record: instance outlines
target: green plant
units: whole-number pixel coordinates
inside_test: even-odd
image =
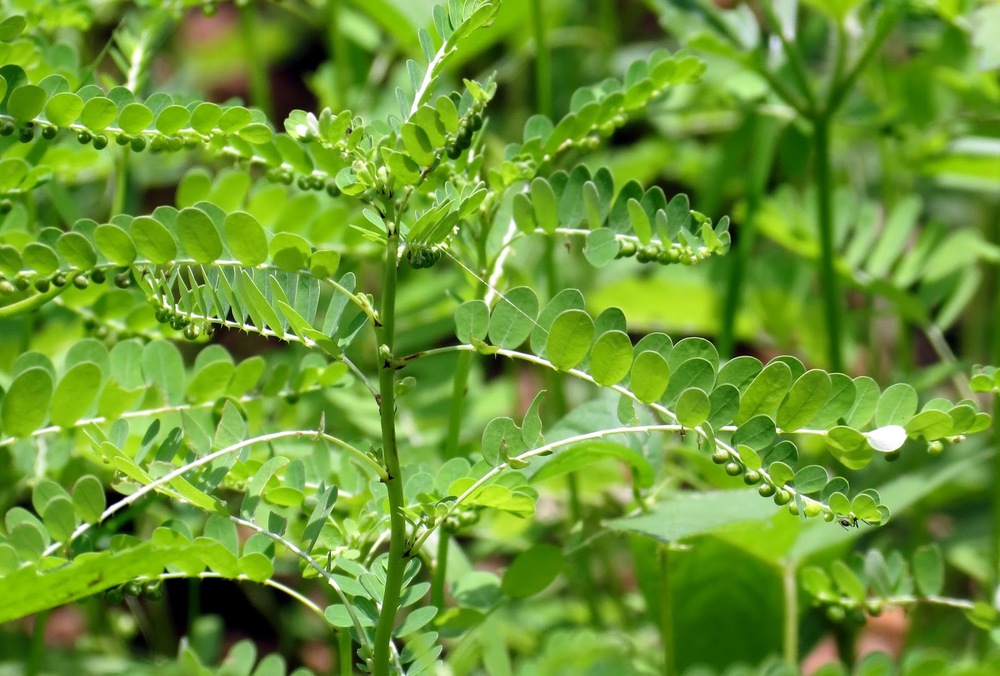
[[[404,61],[393,108],[380,100],[368,112],[293,110],[277,132],[260,59],[250,58],[252,107],[154,90],[152,58],[181,13],[166,5],[117,27],[110,49],[119,76],[80,67],[52,32],[88,21],[86,4],[5,13],[0,28],[0,189],[5,213],[0,236],[0,316],[19,337],[9,345],[0,427],[13,470],[3,486],[6,512],[0,550],[0,621],[12,620],[101,594],[107,604],[142,596],[155,603],[171,581],[224,579],[258,583],[292,597],[335,633],[340,671],[419,674],[436,670],[446,642],[453,670],[502,669],[509,660],[495,633],[499,614],[518,610],[565,573],[585,603],[591,633],[583,636],[611,656],[629,653],[598,638],[604,615],[586,554],[603,538],[633,532],[636,565],[657,568],[659,585],[642,589],[663,657],[637,660],[642,668],[673,671],[679,663],[672,583],[680,542],[747,519],[773,519],[791,544],[765,547],[767,561],[782,572],[780,646],[785,667],[799,663],[797,574],[802,562],[855,535],[839,526],[888,523],[890,508],[919,496],[851,486],[821,464],[821,448],[851,471],[926,444],[934,453],[987,429],[991,421],[974,400],[920,399],[914,386],[840,374],[838,352],[830,351],[831,371],[807,367],[795,356],[722,358],[711,340],[650,332],[636,340],[621,309],[589,310],[587,280],[570,285],[563,261],[593,269],[699,265],[730,250],[729,221],[692,210],[688,197],[627,180],[587,161],[606,139],[676,89],[697,82],[705,67],[694,56],[656,51],[630,64],[623,78],[576,89],[563,116],[533,115],[524,122],[521,140],[499,151],[489,111],[498,88],[493,76],[452,81],[448,69],[500,16],[500,2],[453,0],[433,10],[433,31],[418,32],[419,59]],[[531,540],[493,552],[489,535],[528,521],[555,480],[565,478],[570,525],[557,544]],[[631,489],[595,520],[581,493],[610,461],[628,468]],[[484,386],[481,366],[501,360],[546,374],[517,411],[509,388]],[[835,323],[830,177],[817,177],[828,319]],[[160,171],[177,187],[171,203],[145,209],[136,185],[156,182]],[[200,671],[215,658],[193,639],[181,645],[180,666]],[[819,145],[841,96],[839,85],[826,108],[812,110]],[[239,6],[241,33],[253,56],[254,6]],[[470,565],[495,553],[505,556],[503,576]],[[231,652],[247,672],[256,658],[246,643]],[[747,490],[709,491],[710,483],[737,479]],[[353,77],[339,58],[333,78],[341,86]],[[538,58],[537,82],[552,80],[547,60]],[[519,279],[518,259],[545,271]],[[541,12],[532,15],[539,45],[546,39]],[[745,562],[734,577],[752,584],[754,568]],[[330,21],[352,16],[331,1]],[[705,490],[676,491],[681,481]]]

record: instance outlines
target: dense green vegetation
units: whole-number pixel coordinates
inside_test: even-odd
[[[1000,250],[1000,5],[974,2],[668,2],[664,0],[367,0],[70,2],[0,0],[0,551],[0,673],[492,673],[497,674],[747,673],[992,674],[999,666],[1000,487],[990,411],[1000,386],[997,306]]]

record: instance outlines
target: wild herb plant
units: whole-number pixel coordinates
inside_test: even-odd
[[[313,612],[336,642],[341,673],[411,674],[503,668],[495,617],[546,590],[561,574],[576,581],[594,629],[603,621],[586,555],[602,536],[635,532],[635,560],[658,566],[659,587],[644,596],[661,654],[628,657],[629,663],[670,672],[679,661],[670,575],[681,542],[727,524],[772,517],[788,537],[767,552],[782,571],[780,643],[786,668],[798,663],[799,565],[823,548],[888,521],[893,502],[872,488],[855,489],[818,463],[818,447],[852,471],[924,444],[939,452],[990,425],[974,400],[919,399],[915,387],[837,373],[838,352],[830,351],[831,371],[807,367],[795,356],[722,358],[711,340],[653,332],[637,336],[619,309],[588,310],[587,290],[567,286],[558,271],[566,260],[638,274],[656,266],[695,265],[729,252],[729,220],[692,210],[688,197],[615,177],[585,161],[606,139],[674,91],[697,82],[705,67],[697,57],[658,50],[629,65],[623,77],[576,90],[565,115],[537,114],[526,121],[521,139],[498,153],[489,110],[498,88],[493,76],[455,81],[448,66],[499,17],[499,1],[453,0],[434,9],[391,111],[295,110],[282,121],[273,119],[259,63],[250,67],[256,107],[205,101],[189,90],[158,91],[151,60],[189,3],[128,11],[107,49],[120,73],[87,66],[58,35],[90,24],[97,8],[41,4],[20,12],[5,3],[0,32],[0,241],[0,316],[9,332],[0,426],[11,469],[4,482],[5,518],[0,544],[0,622],[36,614],[36,638],[50,609],[86,599],[102,605],[138,595],[159,598],[170,581],[221,578],[272,587]],[[569,477],[567,504],[584,537],[558,543],[524,541],[499,575],[485,568],[491,532],[532,520],[551,479]],[[581,506],[579,481],[610,460],[628,468],[627,487],[598,531]],[[833,608],[868,608],[857,574],[845,564],[832,570],[837,589],[817,567],[802,571],[805,588]],[[483,367],[543,373],[517,412],[482,387]],[[701,486],[676,459],[683,456],[755,488],[742,491],[677,491],[680,482]],[[828,205],[820,208],[825,297],[834,296]],[[169,203],[146,207],[136,185],[155,185],[163,173],[176,190]],[[939,559],[920,554],[920,590],[932,597]],[[255,648],[242,642],[226,658],[242,673],[254,668]],[[204,672],[207,654],[182,641],[179,665]],[[512,260],[537,260],[544,273],[518,280]],[[241,6],[244,36],[252,46],[253,7]],[[839,102],[835,95],[814,121],[827,122]],[[38,638],[28,664],[37,670],[43,645]],[[906,587],[883,585],[879,593],[905,595]],[[257,670],[285,671],[274,658]],[[540,57],[536,78],[550,78]]]

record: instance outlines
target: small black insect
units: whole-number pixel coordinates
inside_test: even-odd
[[[861,519],[852,513],[846,516],[841,516],[838,518],[838,522],[844,529],[848,529],[851,527],[859,528],[859,520],[867,525],[871,524],[863,519]]]

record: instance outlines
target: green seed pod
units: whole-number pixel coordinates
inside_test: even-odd
[[[814,517],[819,516],[822,512],[822,507],[819,503],[813,502],[806,502],[804,512],[807,517]]]
[[[834,513],[831,511],[824,511],[823,513],[823,517],[824,521],[828,522],[832,522],[836,518]]]
[[[743,466],[739,463],[735,462],[731,462],[726,465],[725,470],[727,474],[734,477],[740,475],[743,471]]]
[[[143,596],[152,600],[159,600],[163,598],[164,594],[164,585],[162,580],[157,579],[149,581],[144,585]]]
[[[130,145],[133,152],[140,152],[145,149],[147,144],[146,139],[142,136],[136,136],[131,140]]]
[[[13,122],[9,120],[4,120],[0,125],[0,135],[5,136],[9,136],[13,134],[16,128]]]
[[[827,607],[826,612],[827,618],[832,621],[838,623],[843,622],[846,618],[846,610],[841,605],[832,605]]]
[[[0,281],[0,294],[6,295],[10,295],[16,293],[16,289],[12,283],[5,279]]]
[[[865,608],[867,613],[872,616],[877,616],[881,615],[884,609],[884,605],[882,599],[868,599],[865,604]]]
[[[90,278],[94,283],[99,284],[103,284],[106,280],[106,276],[105,272],[101,269],[93,269],[90,274]]]
[[[105,599],[108,603],[115,604],[122,603],[124,596],[122,586],[117,587],[114,587],[107,590],[104,595]]]
[[[171,152],[177,152],[186,147],[192,149],[199,144],[196,140],[192,139],[187,142],[178,137],[171,137],[166,140],[166,149]]]
[[[89,131],[84,130],[77,133],[77,139],[80,144],[86,144],[91,142],[93,138]]]
[[[123,585],[123,590],[126,595],[134,597],[137,597],[141,595],[143,590],[143,583],[137,580],[131,580]]]
[[[65,274],[61,273],[57,273],[51,280],[54,285],[58,287],[61,287],[65,285],[67,281]]]
[[[901,456],[901,451],[897,450],[892,451],[883,454],[884,459],[888,462],[894,462],[898,460]]]
[[[20,291],[24,291],[30,288],[31,284],[30,280],[23,276],[17,276],[13,281],[15,287]]]
[[[719,448],[712,455],[712,461],[717,464],[725,464],[729,462],[730,458],[729,454],[726,450]]]
[[[760,473],[754,470],[749,470],[744,474],[743,479],[748,486],[752,486],[757,484],[761,481],[761,477]]]
[[[331,182],[332,183],[327,184],[325,189],[328,195],[333,198],[339,197],[342,194],[340,189],[335,183]]]
[[[789,513],[795,516],[798,516],[800,512],[799,508],[796,502],[792,501],[787,504],[787,509]]]
[[[82,274],[78,274],[73,277],[73,285],[80,289],[84,289],[88,288],[89,284],[89,280]]]
[[[30,125],[26,125],[20,129],[19,134],[19,139],[21,143],[30,143],[34,138],[34,128]]]
[[[446,152],[449,158],[453,160],[456,160],[462,155],[463,149],[459,147],[457,143],[452,143],[447,146]]]
[[[127,270],[125,270],[115,275],[114,282],[117,287],[123,289],[128,289],[131,285],[131,273]]]
[[[311,189],[311,183],[308,177],[303,175],[299,177],[297,181],[297,185],[301,190],[305,191]]]
[[[128,145],[131,141],[131,137],[125,133],[121,133],[116,136],[115,140],[116,144],[121,145],[119,146],[124,146]]]
[[[58,127],[46,125],[42,129],[42,137],[47,140],[51,140],[55,138],[59,131]]]
[[[773,499],[775,503],[779,506],[787,504],[791,501],[792,497],[790,493],[783,489],[778,489],[774,495]]]
[[[47,292],[50,288],[50,280],[43,277],[39,277],[35,279],[34,285],[37,291],[41,293]]]
[[[107,136],[103,134],[99,134],[93,138],[93,147],[98,150],[102,150],[108,146],[109,140]]]
[[[758,488],[758,492],[761,496],[766,498],[770,497],[774,495],[776,490],[774,486],[768,483],[762,483]]]
[[[184,328],[184,336],[189,340],[195,340],[199,337],[200,333],[200,327],[190,324]]]
[[[483,119],[480,113],[475,113],[470,116],[469,121],[469,127],[473,132],[477,132],[482,128],[483,124]]]
[[[184,318],[176,315],[172,315],[169,321],[169,324],[171,328],[178,331],[184,329],[186,324]]]

